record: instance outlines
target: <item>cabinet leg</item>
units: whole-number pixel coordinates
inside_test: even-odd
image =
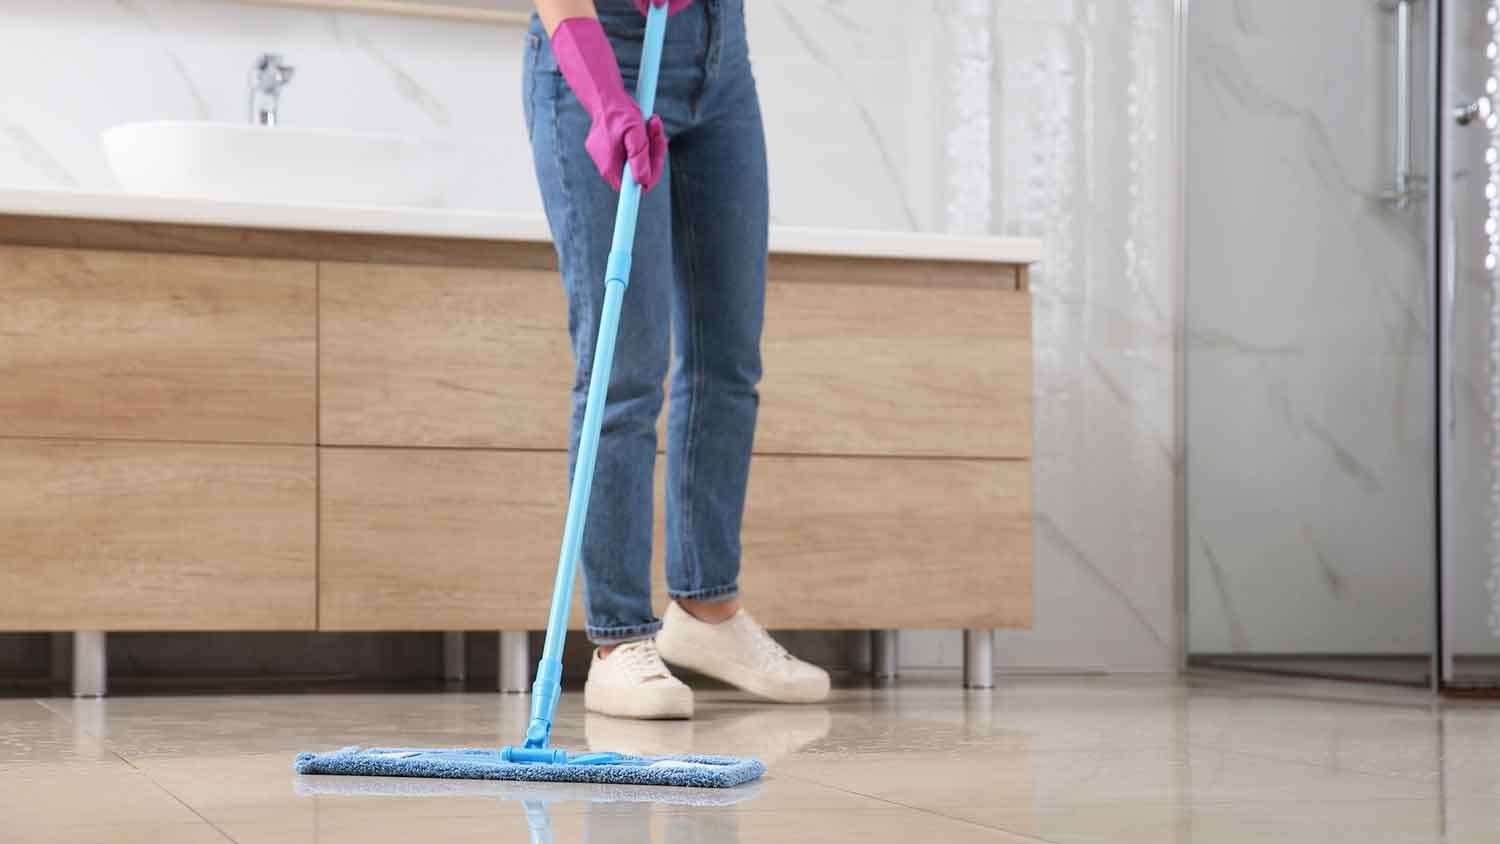
[[[523,694],[527,692],[530,675],[530,661],[528,635],[527,631],[501,631],[499,645],[498,686],[501,693]]]
[[[879,629],[870,631],[871,649],[871,673],[876,679],[887,680],[896,678],[899,670],[899,631],[894,629]]]
[[[994,687],[994,666],[993,633],[990,629],[969,629],[964,631],[963,666],[963,680],[965,688],[978,689],[989,689]]]
[[[98,631],[77,631],[73,636],[72,693],[74,697],[85,698],[105,697],[107,690],[106,633]]]
[[[466,679],[466,660],[465,635],[463,631],[444,631],[443,636],[443,678],[446,682],[461,683]]]

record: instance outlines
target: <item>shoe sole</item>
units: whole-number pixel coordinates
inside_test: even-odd
[[[631,711],[627,709],[615,709],[595,704],[590,701],[589,686],[585,686],[585,711],[608,716],[636,720],[690,720],[694,713],[694,702],[689,698],[685,707],[681,705],[660,707],[652,711]]]
[[[696,647],[679,643],[668,647],[659,634],[657,645],[663,659],[670,664],[677,665],[726,683],[765,700],[778,703],[805,704],[827,701],[829,691],[798,693],[778,693],[754,671],[737,663],[726,663],[705,653]]]

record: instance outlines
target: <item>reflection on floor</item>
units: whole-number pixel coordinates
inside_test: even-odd
[[[703,693],[696,721],[649,724],[585,716],[576,693],[565,696],[556,736],[562,746],[656,753],[695,751],[760,756],[770,768],[763,781],[726,792],[296,776],[290,770],[295,751],[348,745],[486,746],[512,742],[524,729],[527,699],[477,693],[130,697],[85,702],[59,698],[0,700],[0,838],[7,842],[487,842],[585,842],[589,844],[737,842],[1288,842],[1494,842],[1500,836],[1500,705],[1432,705],[1423,694],[1269,678],[1028,678],[1004,680],[994,692],[962,692],[947,675],[883,688],[844,689],[825,707],[766,707],[727,691]]]

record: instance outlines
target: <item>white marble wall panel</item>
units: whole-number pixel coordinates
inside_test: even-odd
[[[1178,152],[1172,118],[1176,85],[1174,0],[747,0],[751,43],[765,112],[772,165],[772,215],[781,224],[1040,237],[1047,252],[1034,274],[1037,382],[1035,630],[1000,634],[998,651],[1005,666],[1166,670],[1176,663],[1172,496],[1178,463],[1174,423]],[[300,69],[283,107],[289,125],[345,127],[443,137],[459,145],[449,204],[473,208],[537,210],[519,104],[520,35],[514,29],[355,15],[236,6],[212,0],[14,0],[6,5],[0,75],[10,80],[0,118],[0,183],[111,189],[97,137],[108,125],[144,118],[243,120],[245,68],[259,51],[282,51]],[[960,651],[955,633],[908,634],[902,647],[909,665],[956,665]]]

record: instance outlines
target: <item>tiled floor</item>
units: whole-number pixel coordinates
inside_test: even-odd
[[[1350,687],[1249,679],[1009,678],[994,692],[961,692],[947,678],[909,681],[895,688],[842,690],[827,707],[764,707],[729,692],[700,693],[700,717],[694,722],[643,724],[584,716],[578,694],[566,696],[556,735],[561,745],[643,752],[697,751],[760,756],[770,768],[763,782],[732,791],[646,790],[606,803],[589,787],[293,776],[293,753],[357,743],[439,746],[504,744],[522,734],[527,700],[486,694],[207,696],[0,700],[0,840],[7,842],[358,842],[588,842],[592,844],[735,842],[1164,842],[1319,842],[1500,842],[1500,703],[1433,706],[1424,697]]]

